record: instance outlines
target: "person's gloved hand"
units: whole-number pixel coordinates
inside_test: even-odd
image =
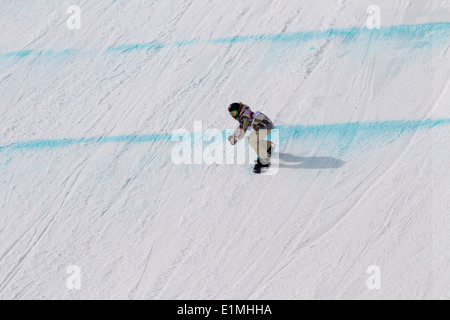
[[[228,142],[229,140],[230,144],[234,146],[236,143],[236,137],[233,135],[232,135],[228,137]]]

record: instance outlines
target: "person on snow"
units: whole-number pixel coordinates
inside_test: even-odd
[[[248,105],[243,104],[242,102],[230,104],[228,111],[232,117],[239,122],[239,126],[232,135],[228,137],[229,142],[234,145],[240,140],[244,138],[247,131],[251,132],[248,137],[250,146],[254,149],[258,156],[258,158],[254,170],[256,173],[260,173],[262,168],[267,168],[271,165],[270,160],[273,144],[272,142],[264,139],[272,132],[270,131],[274,129],[274,125],[270,119],[264,114],[260,112],[253,112]]]

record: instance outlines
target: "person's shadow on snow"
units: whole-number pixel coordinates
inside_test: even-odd
[[[279,157],[281,161],[279,166],[280,168],[301,169],[334,169],[341,168],[345,163],[344,161],[331,157],[302,157],[287,153],[280,153]]]

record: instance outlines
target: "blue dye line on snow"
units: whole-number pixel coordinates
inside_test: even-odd
[[[5,145],[0,145],[0,151],[7,150],[21,150],[44,149],[48,149],[66,147],[74,145],[85,145],[94,144],[96,145],[110,143],[128,143],[132,144],[135,143],[154,142],[166,140],[170,140],[173,135],[167,134],[150,134],[146,135],[130,135],[99,137],[71,138],[51,140],[40,140],[17,142]]]
[[[277,126],[279,130],[280,142],[295,139],[319,139],[323,141],[337,137],[341,142],[351,144],[357,138],[364,141],[376,140],[381,137],[390,138],[396,138],[408,133],[415,132],[422,130],[429,130],[439,126],[450,125],[450,119],[426,119],[424,120],[409,120],[389,121],[367,122],[358,122],[334,124]],[[151,142],[168,141],[172,140],[172,134],[163,134],[133,135],[127,135],[103,137],[91,137],[70,139],[42,140],[26,141],[0,145],[0,152],[11,150],[31,150],[50,149],[66,147],[77,145],[98,145],[116,143],[138,144]],[[225,137],[226,130],[222,132]]]
[[[26,50],[16,51],[5,53],[0,53],[0,57],[9,58],[15,57],[20,58],[24,58],[31,55],[36,56],[44,56],[63,55],[67,55],[67,56],[76,52],[78,52],[78,50],[74,49],[65,49],[63,50],[40,50],[42,51],[34,50]]]
[[[359,36],[370,36],[374,39],[392,39],[398,36],[403,37],[407,36],[412,39],[429,36],[430,40],[437,41],[450,39],[450,22],[443,22],[441,23],[436,23],[413,25],[403,25],[389,26],[371,30],[367,28],[361,28],[357,27],[341,29],[330,29],[319,31],[307,31],[288,33],[282,33],[269,35],[265,34],[217,38],[206,40],[193,39],[184,41],[179,41],[171,43],[152,42],[147,44],[136,44],[121,46],[117,46],[108,48],[109,51],[120,51],[125,52],[135,50],[157,50],[169,46],[184,46],[202,43],[213,44],[234,44],[252,41],[287,42],[305,42],[316,39],[329,39],[334,38],[355,39]]]
[[[375,139],[379,137],[390,137],[394,138],[399,136],[405,134],[422,130],[428,130],[439,126],[450,125],[450,119],[425,119],[423,120],[404,120],[388,121],[366,122],[355,122],[336,124],[312,125],[305,125],[283,126],[277,127],[280,131],[280,140],[306,138],[313,136],[320,137],[327,137],[336,136],[344,138],[362,137],[366,139]]]
[[[107,51],[117,51],[126,52],[136,50],[158,50],[163,48],[167,46],[166,44],[155,41],[151,42],[138,44],[126,45],[121,45],[113,47],[109,47]]]
[[[358,27],[338,29],[331,29],[316,31],[304,31],[288,33],[253,35],[242,35],[238,36],[217,38],[206,40],[193,39],[168,43],[164,43],[156,40],[147,43],[131,44],[126,44],[108,47],[107,52],[119,52],[124,53],[139,50],[144,51],[154,51],[162,49],[166,47],[178,47],[187,46],[204,43],[205,44],[234,44],[255,41],[261,42],[264,41],[277,43],[304,42],[316,39],[326,39],[339,38],[345,40],[356,40],[363,36],[369,36],[371,40],[387,40],[394,39],[398,37],[410,40],[417,39],[426,39],[432,41],[437,44],[448,44],[450,39],[450,22],[441,22],[439,23],[433,23],[413,25],[403,25],[387,26],[371,30],[364,27]],[[26,50],[4,53],[0,53],[0,57],[9,58],[14,57],[23,58],[33,55],[42,55],[46,56],[59,55],[66,55],[80,51],[75,49],[67,49],[63,50],[48,50],[44,51],[32,50]]]

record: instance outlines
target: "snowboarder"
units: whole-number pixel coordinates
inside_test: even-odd
[[[254,169],[254,173],[261,173],[261,168],[267,168],[271,166],[270,158],[274,144],[272,142],[264,139],[272,132],[270,131],[274,129],[274,125],[270,119],[264,114],[260,112],[253,112],[248,105],[243,104],[242,102],[230,104],[228,111],[232,117],[239,122],[239,126],[236,130],[228,139],[233,146],[240,140],[244,138],[247,131],[251,132],[248,137],[250,146],[254,149],[258,156]]]

